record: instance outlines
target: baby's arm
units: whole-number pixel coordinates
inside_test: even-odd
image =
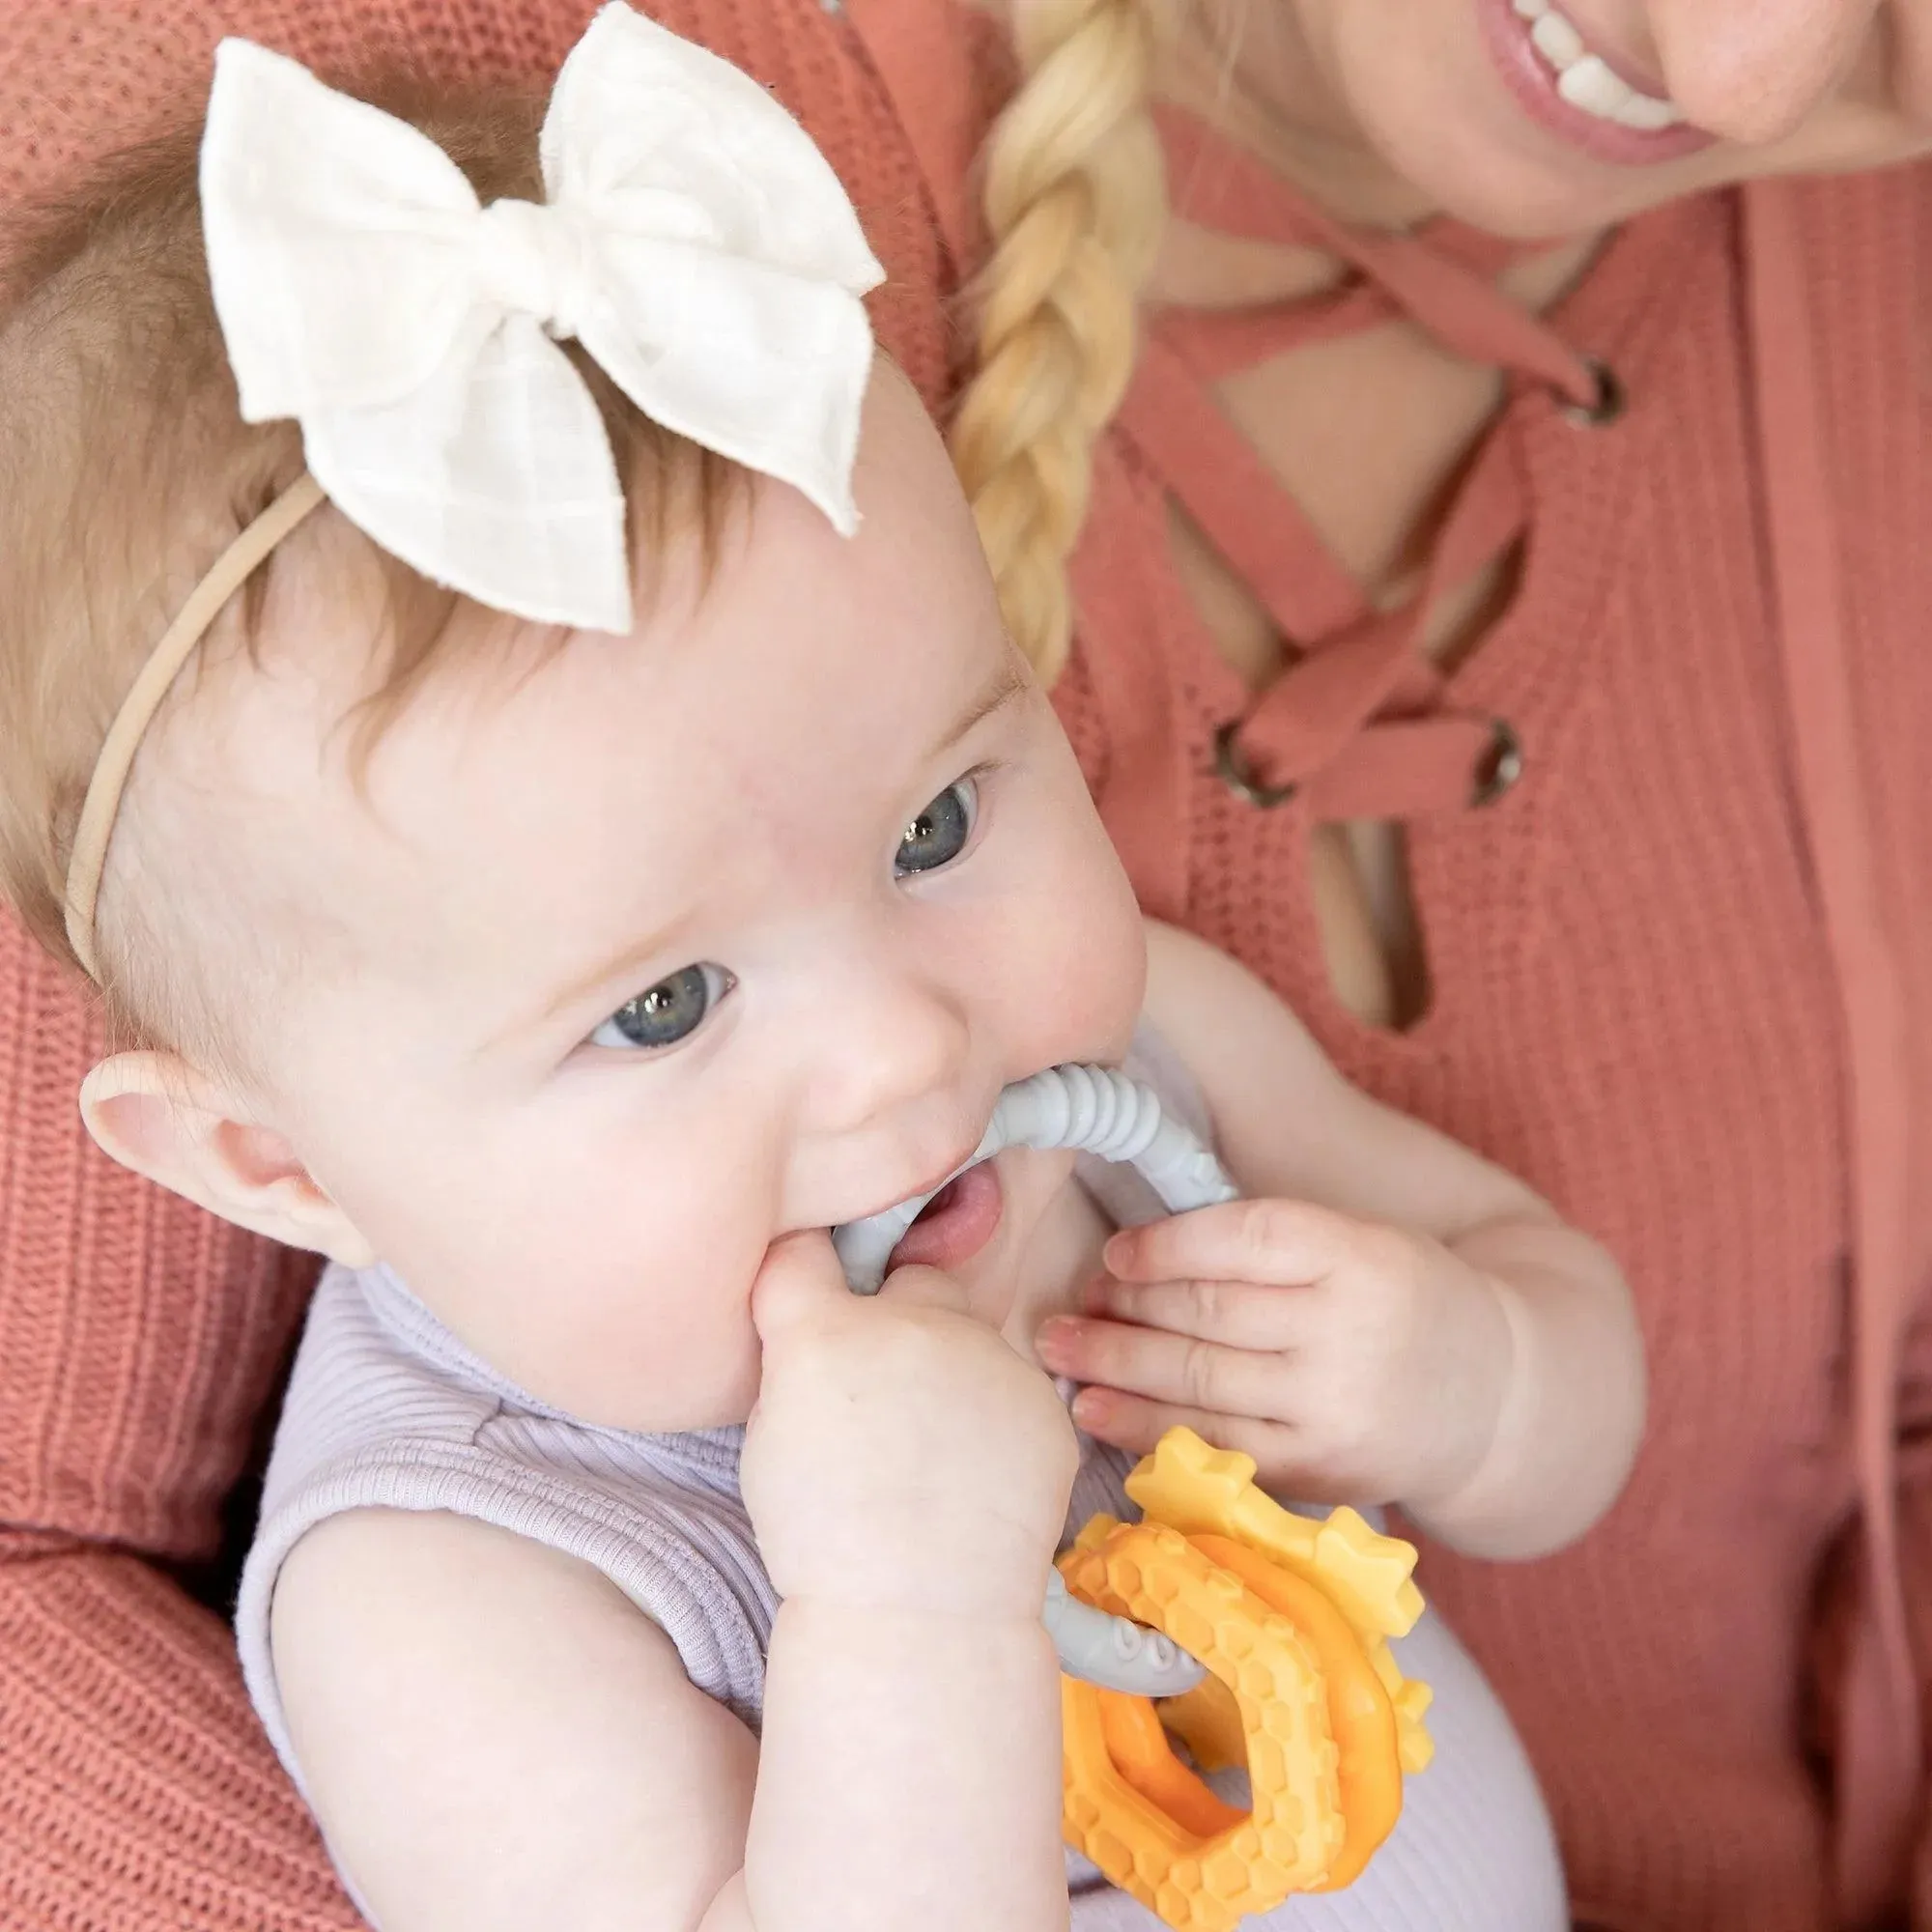
[[[1445,1136],[1375,1101],[1343,1079],[1284,1004],[1235,961],[1189,935],[1151,927],[1148,1013],[1200,1082],[1223,1159],[1249,1200],[1114,1238],[1106,1258],[1117,1280],[1096,1291],[1098,1321],[1075,1321],[1042,1350],[1051,1367],[1104,1386],[1080,1419],[1115,1438],[1151,1436],[1186,1407],[1243,1418],[1246,1431],[1223,1429],[1278,1481],[1323,1480],[1350,1500],[1398,1500],[1424,1528],[1473,1553],[1513,1557],[1546,1552],[1582,1533],[1615,1498],[1637,1448],[1644,1409],[1643,1353],[1628,1289],[1612,1260],[1520,1182]],[[1344,1408],[1325,1435],[1319,1415],[1339,1394]],[[1347,1442],[1351,1423],[1384,1439]]]
[[[582,1563],[487,1524],[449,1516],[363,1511],[328,1520],[298,1543],[277,1577],[270,1633],[277,1682],[308,1795],[339,1861],[383,1932],[490,1932],[490,1928],[582,1927],[587,1932],[735,1924],[724,1909],[740,1862],[756,1773],[756,1743],[730,1712],[692,1689],[670,1640],[603,1577]]]
[[[941,1279],[906,1269],[874,1302],[849,1296],[822,1236],[815,1283],[794,1284],[782,1337],[766,1328],[766,1381],[746,1451],[746,1493],[783,1598],[770,1646],[762,1747],[729,1712],[692,1687],[667,1635],[593,1568],[499,1530],[454,1517],[364,1512],[330,1520],[299,1542],[279,1574],[270,1627],[277,1679],[310,1799],[343,1865],[384,1932],[894,1932],[911,1923],[952,1932],[1055,1932],[1068,1911],[1059,1838],[1060,1723],[1055,1658],[1038,1608],[1074,1463],[1071,1435],[1052,1387],[992,1333],[947,1307]],[[974,1444],[976,1414],[993,1439]]]

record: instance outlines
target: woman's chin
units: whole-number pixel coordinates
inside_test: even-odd
[[[1370,6],[1357,14],[1351,9],[1338,23],[1334,79],[1364,148],[1429,209],[1507,240],[1557,242],[1588,234],[1727,177],[1722,150],[1641,165],[1612,164],[1558,138],[1533,121],[1505,86],[1485,51],[1467,0],[1447,19],[1438,7],[1383,20]]]
[[[1496,121],[1443,117],[1432,123],[1390,114],[1391,126],[1373,128],[1371,137],[1385,162],[1406,179],[1428,184],[1436,212],[1507,242],[1557,243],[1590,234],[1662,205],[1719,178],[1709,155],[1640,167],[1614,167],[1556,148],[1528,125],[1508,126],[1506,106]]]

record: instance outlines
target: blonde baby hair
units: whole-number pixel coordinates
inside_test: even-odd
[[[951,438],[954,462],[975,513],[1009,629],[1043,682],[1050,684],[1065,664],[1073,625],[1066,568],[1088,508],[1094,442],[1119,405],[1134,368],[1137,302],[1166,223],[1165,171],[1149,99],[1154,59],[1169,34],[1169,0],[1020,0],[1014,11],[1023,83],[995,125],[986,145],[983,205],[992,249],[979,285],[979,366],[960,402]]]
[[[77,819],[111,721],[184,599],[218,555],[303,473],[301,437],[293,423],[244,424],[211,294],[197,190],[199,113],[155,141],[109,160],[90,182],[19,224],[0,302],[0,892],[48,952],[78,965],[63,917]],[[102,893],[97,979],[113,1033],[130,1042],[177,1046],[208,1062],[233,1058],[181,956],[189,938],[197,956],[260,944],[250,931],[204,931],[225,892],[207,851],[167,848],[165,892],[149,882],[139,824],[110,858]],[[644,572],[676,523],[698,529],[709,567],[723,507],[743,476],[732,465],[651,421],[573,344],[565,346],[597,402],[628,490],[634,569]],[[513,638],[519,624],[440,588],[344,524],[335,538],[368,552],[387,597],[353,746],[357,780],[380,733],[443,663],[477,650],[479,630]],[[540,93],[512,89],[433,93],[411,76],[380,73],[348,80],[348,90],[422,128],[462,167],[482,199],[539,197]],[[225,611],[211,640],[256,655],[263,604],[277,562],[270,557]],[[191,700],[200,673],[184,676],[162,712]],[[192,908],[193,933],[175,932],[182,902]],[[129,805],[140,807],[140,764],[135,767]]]

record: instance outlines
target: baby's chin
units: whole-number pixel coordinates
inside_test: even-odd
[[[993,1164],[1001,1184],[1002,1209],[998,1228],[983,1249],[954,1270],[973,1317],[1017,1340],[1032,1329],[1034,1305],[1061,1285],[1043,1278],[1054,1273],[1050,1236],[1056,1205],[1069,1186],[1075,1155],[1070,1151],[1013,1148],[996,1156]]]
[[[760,1375],[759,1350],[748,1317],[741,1331],[707,1337],[699,1350],[684,1354],[627,1336],[592,1350],[549,1350],[541,1364],[515,1358],[511,1350],[477,1349],[476,1353],[536,1400],[590,1426],[642,1435],[678,1435],[744,1425],[755,1406]],[[683,1364],[676,1373],[666,1373],[671,1360]]]

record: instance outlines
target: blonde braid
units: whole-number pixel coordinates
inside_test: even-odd
[[[1025,80],[992,129],[987,146],[984,213],[994,248],[980,285],[979,368],[962,398],[952,435],[952,457],[976,515],[1009,629],[1044,682],[1051,683],[1066,660],[1072,624],[1065,568],[1087,510],[1094,440],[1120,403],[1134,366],[1136,301],[1167,218],[1163,159],[1147,103],[1154,55],[1165,37],[1164,0],[1018,0],[1018,47]]]

